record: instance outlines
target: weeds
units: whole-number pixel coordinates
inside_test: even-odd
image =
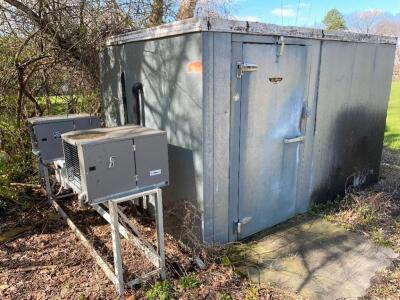
[[[382,228],[375,228],[375,229],[372,233],[372,238],[375,243],[384,247],[393,247],[394,245],[394,243],[388,239],[386,237],[384,232]]]
[[[220,264],[225,267],[231,267],[232,265],[231,261],[227,255],[223,255],[219,257],[218,257],[216,261]]]
[[[184,276],[179,279],[179,287],[183,289],[192,289],[197,288],[200,284],[200,282],[195,276],[191,275],[186,275],[188,276]]]
[[[310,211],[311,215],[319,216],[323,217],[330,213],[334,212],[338,210],[338,207],[343,199],[340,195],[337,195],[335,199],[330,201],[324,202],[315,203],[312,207]]]
[[[372,225],[375,221],[376,223],[377,215],[378,211],[371,206],[370,204],[366,203],[366,204],[358,208],[358,212],[362,217],[363,221],[365,225]]]
[[[219,291],[221,292],[218,292],[217,297],[218,300],[232,300],[232,297],[227,293],[223,291]]]
[[[150,300],[157,299],[162,300],[166,300],[171,299],[171,286],[168,281],[160,281],[162,282],[157,282],[151,289],[146,292],[146,299]]]
[[[248,288],[245,292],[245,300],[255,300],[259,299],[258,290],[255,286],[252,286]]]

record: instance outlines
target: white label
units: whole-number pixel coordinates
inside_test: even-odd
[[[156,169],[158,170],[151,170],[149,173],[150,176],[154,176],[162,174],[161,173],[161,169]]]

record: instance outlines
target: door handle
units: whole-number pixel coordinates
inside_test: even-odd
[[[237,65],[237,77],[238,79],[241,78],[244,72],[250,72],[257,71],[258,67],[258,65],[244,62],[238,62]]]
[[[300,143],[304,142],[305,138],[305,136],[296,136],[298,137],[289,138],[285,138],[284,141],[285,144],[296,143]]]

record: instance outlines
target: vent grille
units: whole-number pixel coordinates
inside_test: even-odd
[[[64,152],[65,158],[65,163],[68,181],[76,186],[76,187],[81,188],[81,180],[80,167],[77,146],[73,145],[67,142],[63,141]]]

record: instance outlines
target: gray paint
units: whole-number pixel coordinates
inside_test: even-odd
[[[164,191],[164,204],[167,208],[166,213],[166,226],[177,234],[185,234],[186,228],[181,228],[184,211],[186,211],[186,217],[192,224],[198,238],[203,231],[204,225],[201,217],[203,213],[203,119],[203,84],[202,73],[190,72],[188,64],[198,61],[202,62],[202,48],[203,38],[200,33],[153,41],[132,43],[116,46],[105,49],[101,55],[101,62],[103,94],[105,106],[109,106],[109,99],[118,98],[116,111],[120,112],[121,117],[124,113],[122,103],[119,81],[121,72],[125,72],[128,104],[128,114],[132,121],[133,100],[132,85],[140,81],[143,85],[144,124],[148,127],[163,129],[167,132],[169,146],[170,184]],[[106,110],[107,126],[114,126],[118,124],[115,120],[118,116],[111,117],[110,110]]]
[[[236,63],[243,60],[243,43],[276,44],[282,34],[286,44],[304,48],[306,53],[299,65],[304,64],[303,115],[296,131],[305,134],[305,141],[293,151],[298,153],[298,159],[291,174],[283,175],[293,179],[292,196],[286,200],[291,202],[291,214],[286,215],[278,208],[273,212],[280,221],[292,214],[306,211],[312,202],[327,199],[321,190],[331,195],[344,190],[344,186],[333,186],[329,179],[338,166],[344,168],[335,181],[342,182],[348,177],[366,168],[375,170],[371,180],[376,179],[380,157],[396,39],[343,32],[327,33],[321,30],[276,26],[225,20],[199,20],[184,21],[111,38],[102,53],[102,72],[103,94],[105,103],[115,96],[119,107],[118,111],[123,115],[121,92],[116,81],[124,71],[129,85],[139,81],[145,86],[143,103],[146,126],[166,130],[169,144],[170,184],[165,193],[166,218],[167,228],[187,241],[195,239],[211,243],[227,243],[238,239],[234,223],[240,219],[239,208],[248,204],[245,196],[239,197],[241,184],[246,186],[251,183],[240,183],[240,175],[247,166],[240,166],[240,143],[246,139],[246,135],[239,135],[243,126],[240,115],[242,101],[246,101],[246,88],[252,75],[246,73],[242,79],[236,78]],[[359,138],[372,147],[367,155],[360,155],[353,146]],[[202,61],[202,73],[188,73],[188,64],[195,61]],[[270,164],[267,157],[261,166],[266,182],[271,179],[267,168]],[[105,110],[109,126],[115,126],[117,116],[111,117],[110,110]],[[254,219],[262,227],[271,225],[260,215]],[[265,112],[266,123],[277,112],[272,108]],[[270,153],[277,156],[286,157],[287,148],[277,147],[281,153]],[[368,138],[362,128],[369,123],[374,124],[366,127],[372,134]],[[130,105],[134,102],[129,87],[127,88]],[[255,98],[258,102],[263,96],[259,90]],[[281,171],[285,174],[290,168],[283,165]],[[248,151],[242,144],[242,151]],[[360,183],[359,177],[354,183]],[[356,154],[360,159],[353,159]],[[262,179],[255,187],[261,185]],[[343,123],[345,128],[338,126]]]
[[[213,120],[214,124],[213,143],[213,171],[214,175],[213,184],[213,218],[214,222],[213,233],[213,238],[208,240],[223,241],[228,241],[229,230],[231,226],[231,221],[228,214],[229,208],[229,175],[229,142],[230,120],[230,94],[231,52],[231,34],[225,33],[214,33],[214,50],[213,54],[214,62],[214,73],[212,78],[212,82],[214,86],[213,93],[214,105]]]
[[[255,22],[242,21],[208,17],[202,18],[194,18],[166,24],[156,27],[130,32],[116,36],[110,37],[106,42],[107,46],[114,45],[123,44],[136,41],[150,40],[196,32],[220,32],[237,34],[273,36],[277,36],[281,35],[287,37],[326,40],[335,40],[353,42],[361,42],[391,44],[396,44],[397,38],[393,37],[377,35],[357,33],[343,30],[337,31],[328,31],[321,29],[278,25]]]
[[[113,128],[105,128],[67,133],[63,135],[64,146],[67,154],[66,144],[70,144],[77,147],[81,180],[79,193],[85,196],[87,201],[92,204],[135,194],[141,191],[167,185],[169,181],[167,143],[165,132],[138,126],[132,125]],[[72,156],[66,155],[66,166],[72,165],[67,159]],[[66,178],[68,184],[70,179]]]
[[[394,47],[390,45],[360,44],[333,42],[324,42],[322,49],[321,64],[319,83],[317,113],[312,172],[311,197],[312,201],[325,201],[343,193],[346,187],[362,185],[377,180],[378,176],[387,109],[394,57]]]
[[[303,143],[284,143],[283,140],[305,135],[300,128],[307,75],[307,47],[300,45],[287,45],[282,56],[276,57],[279,46],[272,44],[258,44],[244,43],[243,48],[243,61],[258,64],[258,70],[241,77],[242,84],[240,116],[239,177],[239,198],[238,221],[247,220],[248,224],[243,224],[241,232],[238,232],[239,238],[248,236],[261,230],[272,226],[294,216],[296,204],[296,188],[298,169],[301,160],[300,151]],[[278,77],[283,81],[276,83],[269,81]]]
[[[140,137],[134,138],[135,152],[135,160],[136,174],[138,174],[137,182],[138,188],[144,188],[159,184],[161,181],[168,182],[169,175],[168,164],[168,151],[166,139],[166,134],[156,135],[151,137],[151,139]]]
[[[133,140],[128,138],[127,140],[112,142],[107,142],[100,144],[85,144],[78,147],[78,152],[80,157],[82,189],[86,194],[87,200],[91,203],[95,203],[102,202],[102,199],[117,194],[128,191],[137,187],[135,176],[136,175],[134,154],[132,150]],[[110,167],[110,156],[115,158],[114,167]]]
[[[96,116],[92,116],[88,114],[73,114],[69,115],[60,115],[54,116],[36,117],[28,119],[30,130],[31,139],[33,151],[36,154],[40,155],[41,160],[46,163],[50,163],[56,160],[63,158],[63,150],[61,136],[64,133],[76,130],[80,130],[96,128],[100,127],[100,120]]]

